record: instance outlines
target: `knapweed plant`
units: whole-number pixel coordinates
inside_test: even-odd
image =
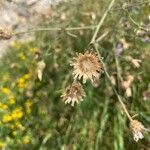
[[[11,42],[8,53],[1,58],[1,77],[0,96],[1,100],[0,105],[1,110],[0,115],[1,119],[0,124],[1,129],[0,146],[3,149],[34,149],[45,150],[50,149],[73,150],[106,150],[108,149],[121,150],[141,149],[146,150],[150,149],[150,139],[149,135],[150,115],[150,76],[149,29],[149,1],[144,1],[140,2],[134,1],[129,1],[123,2],[119,0],[103,1],[77,1],[61,5],[49,16],[49,20],[43,17],[43,23],[38,26],[42,27],[20,31],[11,31],[5,28],[0,28],[0,40],[8,40],[16,36],[16,39],[24,34],[30,34],[35,33],[35,40],[20,42],[15,41]]]

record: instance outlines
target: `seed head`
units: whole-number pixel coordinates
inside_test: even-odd
[[[102,67],[102,65],[99,59],[95,53],[91,52],[86,52],[83,54],[81,53],[77,54],[77,56],[73,58],[74,62],[70,65],[73,66],[73,73],[75,81],[77,79],[81,80],[79,79],[83,78],[83,83],[86,83],[86,80],[90,79],[93,85],[94,85],[98,84],[101,71]]]
[[[143,134],[148,132],[149,130],[150,129],[146,129],[142,123],[137,120],[133,120],[131,121],[130,122],[130,128],[131,130],[135,141],[138,142],[139,139],[143,139],[144,137],[144,135]]]
[[[9,40],[12,36],[12,35],[11,31],[6,28],[1,28],[0,26],[0,40]]]
[[[85,92],[82,86],[79,82],[76,82],[72,83],[72,85],[66,89],[66,91],[62,94],[61,98],[62,97],[66,104],[67,103],[71,103],[71,104],[73,107],[75,103],[79,103],[79,101],[83,101],[83,97],[85,97]]]

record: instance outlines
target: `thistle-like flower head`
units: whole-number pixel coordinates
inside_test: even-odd
[[[144,137],[144,135],[143,134],[148,132],[149,130],[150,129],[146,129],[142,123],[137,120],[131,120],[130,123],[130,128],[131,130],[135,141],[138,142],[139,139],[143,139]]]
[[[73,107],[75,103],[79,103],[79,101],[83,101],[84,96],[85,98],[85,93],[83,88],[81,84],[79,82],[75,82],[73,83],[72,83],[70,87],[68,87],[64,93],[63,93],[61,97],[62,97],[66,104],[67,103],[71,103],[71,104]]]
[[[11,31],[6,28],[1,28],[0,26],[0,40],[9,40],[12,36],[12,35]]]
[[[83,78],[83,83],[86,83],[86,80],[91,80],[92,84],[96,84],[99,80],[100,75],[102,67],[102,63],[101,62],[95,53],[91,52],[88,52],[88,51],[83,54],[81,53],[77,54],[77,56],[73,58],[74,62],[70,64],[72,65],[70,66],[73,66],[73,73],[75,81],[77,79],[81,80],[79,79]]]

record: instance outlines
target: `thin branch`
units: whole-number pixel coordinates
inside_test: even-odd
[[[134,20],[128,12],[128,14],[130,19],[134,25],[135,25],[140,29],[146,32],[148,32],[148,29],[147,29],[143,27]]]
[[[99,23],[96,29],[95,30],[95,31],[91,40],[90,45],[93,45],[95,49],[97,52],[99,59],[100,59],[103,66],[104,72],[107,78],[107,79],[109,82],[114,92],[118,99],[118,100],[120,103],[125,113],[130,121],[131,121],[133,120],[128,111],[125,105],[122,100],[121,96],[119,95],[112,82],[111,81],[110,76],[105,65],[105,64],[101,58],[101,56],[99,52],[97,47],[96,38],[101,26],[102,26],[103,23],[108,13],[112,7],[115,1],[116,0],[112,0],[105,12],[103,16],[99,22]]]
[[[99,38],[97,38],[96,42],[100,42],[101,40],[107,36],[110,31],[108,31],[104,32]]]
[[[105,64],[101,58],[101,57],[96,44],[94,42],[93,44],[95,49],[98,55],[99,59],[100,59],[103,66],[104,72],[107,78],[107,79],[109,82],[114,92],[117,97],[117,98],[121,105],[125,113],[130,121],[132,121],[133,120],[126,107],[122,100],[121,96],[119,95],[112,82],[110,78],[110,76],[105,65]]]
[[[96,139],[95,146],[95,150],[98,150],[102,140],[102,136],[104,131],[105,131],[107,122],[108,122],[109,116],[108,109],[109,101],[107,98],[104,105],[104,107],[101,117],[99,128]]]
[[[61,28],[62,27],[54,28],[42,28],[32,29],[28,29],[24,31],[15,32],[11,35],[15,35],[16,36],[22,34],[34,32],[50,31],[69,31],[84,30],[91,30],[96,28],[98,26],[94,25],[96,26],[92,25],[94,26],[87,26],[79,27],[75,27]]]
[[[98,24],[96,29],[95,30],[95,31],[91,40],[90,44],[94,43],[96,39],[98,33],[105,19],[108,14],[108,13],[111,9],[115,1],[116,0],[112,0],[105,12]]]
[[[150,3],[149,1],[147,1],[143,2],[136,3],[130,4],[125,4],[127,5],[122,4],[124,5],[120,8],[116,7],[118,8],[111,9],[111,11],[121,10],[122,10],[133,7],[142,5]],[[120,11],[118,11],[118,12],[119,12]]]

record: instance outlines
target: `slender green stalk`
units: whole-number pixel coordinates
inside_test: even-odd
[[[97,35],[105,19],[108,14],[108,13],[111,9],[115,1],[116,0],[112,0],[104,14],[98,24],[96,29],[95,30],[95,31],[90,43],[91,43],[91,44],[95,42]]]
[[[108,72],[104,62],[101,60],[101,62],[103,66],[104,72],[107,78],[107,79],[109,82],[114,92],[117,97],[117,98],[121,105],[125,113],[130,121],[132,121],[133,120],[126,107],[122,100],[121,96],[120,96],[114,86],[111,81],[110,76]],[[97,51],[99,59],[101,59],[101,57],[97,47],[95,44],[93,44],[95,48],[96,52]]]
[[[109,117],[108,108],[109,102],[108,98],[105,102],[104,108],[101,116],[100,125],[97,135],[95,145],[95,150],[99,150],[99,147],[102,140],[102,137],[103,133],[107,126],[106,125],[108,121]]]
[[[108,13],[111,9],[115,1],[116,0],[112,0],[105,12],[101,19],[100,20],[98,26],[97,24],[97,28],[96,28],[92,38],[90,44],[92,44],[97,52],[98,56],[101,61],[103,66],[104,72],[113,90],[118,99],[118,100],[120,103],[123,109],[130,121],[132,120],[132,118],[128,112],[128,109],[127,111],[126,107],[123,102],[120,96],[117,91],[113,85],[111,81],[110,76],[108,72],[104,62],[102,61],[101,56],[98,50],[96,40],[97,35],[100,29],[100,28],[104,22],[105,19]]]
[[[110,10],[112,11],[121,10],[122,10],[133,7],[138,6],[145,4],[148,4],[149,2],[149,0],[148,1],[136,3],[126,4],[127,5],[120,7],[122,8],[116,8]],[[119,12],[121,11],[117,11]]]
[[[140,29],[146,32],[148,32],[148,29],[147,29],[143,27],[134,20],[128,12],[128,14],[130,19],[134,25],[135,25]]]
[[[15,33],[11,34],[16,36],[22,34],[35,32],[50,31],[69,31],[84,30],[89,30],[94,29],[98,26],[94,25],[96,26],[92,25],[94,26],[87,26],[79,27],[75,27],[61,28],[62,27],[54,28],[48,28],[50,27],[46,28],[40,28],[32,29],[28,29],[24,31],[14,32]]]
[[[96,42],[99,42],[108,35],[109,31],[105,31],[107,32],[104,32],[101,36],[97,38]]]

